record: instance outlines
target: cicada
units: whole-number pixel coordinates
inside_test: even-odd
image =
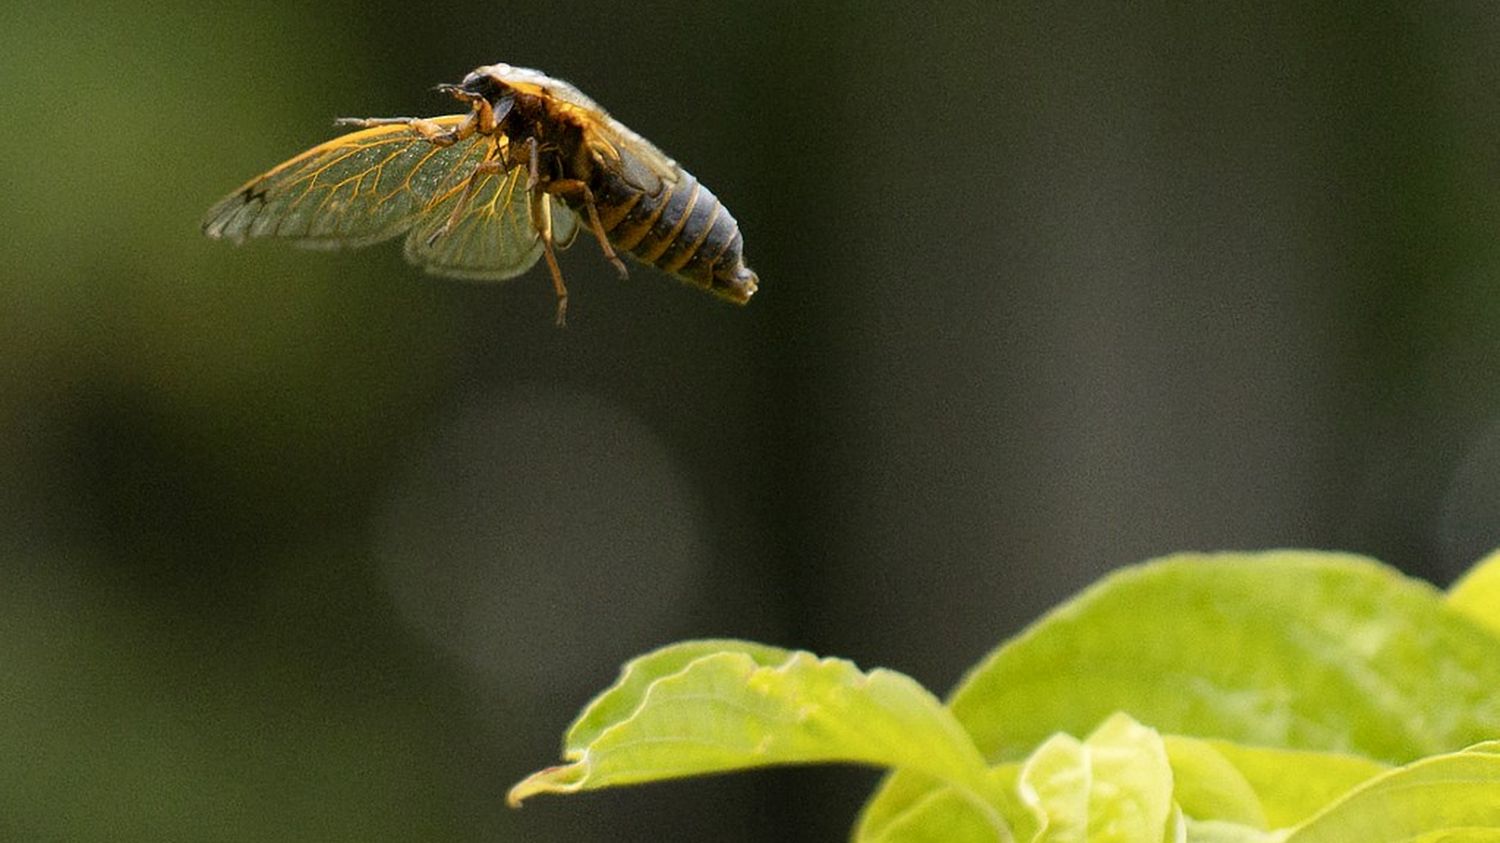
[[[741,305],[755,293],[759,278],[745,265],[739,224],[715,195],[672,159],[611,116],[572,85],[534,70],[501,63],[477,68],[457,84],[437,87],[468,106],[467,113],[433,117],[343,118],[337,123],[360,128],[308,150],[248,182],[211,208],[202,225],[207,236],[239,242],[254,237],[284,237],[306,246],[334,248],[366,245],[405,234],[404,256],[433,274],[496,281],[517,276],[544,256],[553,281],[558,325],[565,321],[569,293],[555,253],[571,244],[581,228],[587,228],[622,277],[627,274],[620,252]]]

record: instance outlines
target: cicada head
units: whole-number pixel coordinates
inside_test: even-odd
[[[460,86],[465,92],[486,97],[492,101],[515,92],[546,95],[551,87],[559,82],[536,70],[498,63],[477,68],[466,76]]]
[[[515,66],[503,63],[478,67],[467,75],[461,84],[453,88],[461,97],[483,97],[497,106],[503,100],[523,96],[535,97],[546,102],[560,102],[594,113],[603,114],[603,110],[571,84],[533,69]]]

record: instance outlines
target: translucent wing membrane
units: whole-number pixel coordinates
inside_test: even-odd
[[[313,148],[249,182],[211,208],[204,221],[205,234],[238,242],[255,237],[282,237],[311,247],[334,248],[367,245],[410,231],[405,256],[435,273],[460,277],[498,279],[514,276],[531,266],[540,254],[540,239],[530,222],[524,175],[519,169],[481,176],[468,205],[451,230],[428,245],[427,240],[448,221],[470,175],[493,149],[493,139],[478,135],[448,147],[435,146],[405,125],[388,125],[347,134]],[[567,244],[576,232],[575,216],[553,203],[555,240]],[[431,122],[449,128],[466,118],[460,114],[431,118]]]
[[[480,137],[445,148],[433,145],[405,126],[391,124],[343,135],[309,150],[254,179],[210,209],[203,224],[206,234],[238,242],[251,237],[278,236],[330,247],[366,244],[394,236],[409,228],[437,194],[463,179],[485,154],[486,144]],[[434,122],[449,127],[464,118],[457,115],[435,118]]]
[[[429,213],[424,214],[405,242],[405,257],[435,274],[472,279],[497,280],[514,276],[526,270],[536,262],[542,251],[541,240],[531,221],[528,193],[525,189],[526,172],[518,167],[510,170],[480,176],[461,215],[446,232],[434,238],[451,217],[455,204],[461,200],[465,185],[462,181],[434,199]],[[559,248],[570,244],[577,233],[576,216],[544,196],[540,201],[549,202],[555,243]]]

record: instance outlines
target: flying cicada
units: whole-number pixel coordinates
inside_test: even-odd
[[[341,119],[338,124],[361,127],[302,153],[249,182],[211,208],[202,225],[207,236],[235,241],[264,236],[284,237],[312,247],[334,248],[369,244],[406,233],[405,257],[434,275],[499,281],[522,273],[545,256],[557,298],[556,321],[563,324],[569,295],[555,253],[572,243],[580,227],[587,227],[622,278],[627,274],[619,250],[733,302],[745,304],[757,289],[757,275],[744,264],[739,224],[712,192],[657,148],[612,117],[572,85],[530,69],[498,64],[477,68],[459,84],[437,86],[470,107],[467,113],[427,118]]]

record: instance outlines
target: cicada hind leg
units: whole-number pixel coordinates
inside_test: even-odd
[[[527,188],[532,200],[529,204],[532,224],[541,240],[557,298],[556,324],[565,325],[568,296],[567,288],[556,255],[552,223],[552,198],[556,197],[566,205],[583,207],[588,226],[596,238],[605,257],[616,269],[622,279],[628,277],[628,271],[611,244],[603,226],[592,191],[584,181],[576,179],[549,179],[544,182],[541,177],[539,144],[535,137],[528,137],[525,144],[528,172]]]
[[[628,270],[610,242],[600,217],[595,196],[585,181],[575,179],[560,179],[549,182],[545,189],[547,193],[558,197],[574,207],[583,206],[588,225],[598,242],[603,255],[615,268],[622,280],[628,278]]]

